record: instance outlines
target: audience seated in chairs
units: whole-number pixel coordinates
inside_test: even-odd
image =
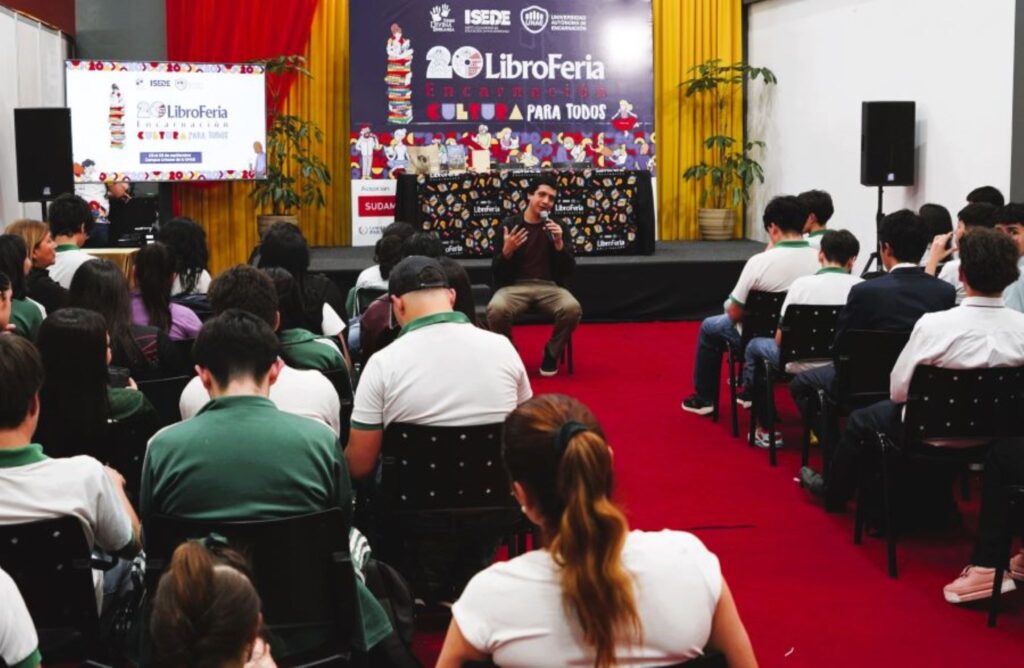
[[[345,317],[344,296],[336,285],[323,274],[309,272],[310,254],[306,240],[298,227],[288,222],[279,222],[272,225],[261,242],[259,268],[279,267],[288,271],[298,283],[302,298],[305,328],[316,333],[338,338],[339,342],[344,342]]]
[[[136,389],[131,378],[121,378],[129,387],[110,387],[108,336],[103,319],[99,314],[83,309],[68,307],[49,315],[40,328],[38,346],[45,368],[45,382],[40,393],[42,412],[34,438],[53,456],[68,457],[76,455],[90,455],[104,462],[110,462],[110,447],[108,443],[108,420],[138,419],[150,436],[159,426],[159,416],[143,394]]]
[[[396,341],[372,357],[366,365],[356,391],[349,444],[345,453],[353,478],[368,478],[377,470],[384,429],[393,422],[433,426],[459,426],[501,423],[509,412],[533,395],[526,372],[517,352],[506,338],[472,326],[467,315],[452,310],[455,297],[444,271],[436,260],[422,256],[410,256],[401,261],[390,273],[389,295],[396,320],[402,325],[402,334]],[[468,568],[453,569],[451,564],[439,563],[438,549],[417,549],[417,561],[422,573],[413,578],[422,598],[444,600],[447,595],[460,591],[465,582],[451,582],[454,569],[464,573]],[[466,541],[465,554],[487,552],[475,570],[488,565],[498,542],[494,538],[486,551],[480,548],[478,535]]]
[[[125,481],[120,474],[89,455],[59,456],[57,451],[49,451],[49,457],[34,436],[43,410],[55,411],[57,418],[67,417],[69,410],[66,405],[46,407],[40,393],[44,378],[43,361],[33,344],[19,337],[0,335],[0,376],[5,390],[0,394],[0,524],[16,524],[70,515],[79,519],[89,544],[106,552],[131,557],[139,550],[140,523],[124,492]],[[107,609],[127,572],[126,563],[122,563],[104,575],[94,571],[98,604],[107,599]],[[47,339],[48,323],[68,310],[61,310],[48,317],[41,330],[41,342]],[[1,596],[0,615],[6,607],[7,599]],[[48,368],[46,382],[50,382]]]
[[[750,291],[785,292],[797,278],[814,274],[818,269],[818,251],[810,246],[801,236],[809,214],[805,205],[794,196],[780,196],[772,199],[765,208],[763,222],[770,239],[769,249],[750,258],[745,265],[737,282],[725,304],[725,314],[706,318],[701,325],[696,354],[694,377],[694,393],[682,401],[683,410],[706,416],[714,411],[720,380],[722,351],[728,346],[739,347],[741,338],[736,326],[742,317],[744,304]]]
[[[455,294],[455,300],[452,309],[467,316],[474,325],[479,326],[471,281],[465,268],[456,260],[446,256],[442,256],[437,259],[445,273],[451,288]]]
[[[414,227],[408,223],[397,221],[385,227],[380,238],[375,245],[374,260],[375,264],[363,270],[357,277],[354,287],[357,289],[362,288],[387,289],[389,272],[402,258],[402,246],[405,239],[412,235],[415,231]]]
[[[44,222],[21,218],[6,227],[5,232],[23,237],[32,262],[32,267],[27,277],[27,294],[49,311],[53,311],[65,305],[68,297],[67,289],[54,281],[49,275],[48,268],[54,264],[56,259],[56,243],[51,236],[49,226]]]
[[[302,310],[301,294],[293,277],[284,268],[272,267],[262,271],[270,278],[277,297],[279,320],[277,334],[282,346],[281,355],[287,365],[299,369],[312,369],[323,371],[335,369],[348,368],[349,363],[338,346],[337,340],[314,334],[301,326],[304,321]]]
[[[56,243],[56,255],[54,263],[48,268],[50,278],[64,288],[68,290],[79,267],[95,258],[81,249],[85,244],[94,225],[94,217],[88,203],[77,195],[66,193],[55,198],[48,208],[50,231],[53,239]]]
[[[197,223],[189,217],[175,217],[160,226],[158,240],[169,248],[175,263],[175,275],[171,290],[172,298],[193,295],[204,295],[208,293],[212,279],[208,269],[208,251],[205,230]]]
[[[360,322],[360,357],[364,366],[372,356],[395,340],[400,333],[401,327],[392,316],[391,301],[386,293],[372,302],[363,312]],[[444,256],[444,248],[438,236],[432,232],[416,232],[405,239],[402,246],[402,258],[413,256],[422,256],[436,259]]]
[[[113,263],[107,260],[97,260],[83,264],[76,274],[69,292],[68,306],[83,308],[99,313],[104,319],[110,336],[112,355],[111,365],[129,370],[131,376],[138,381],[179,375],[186,373],[188,365],[166,333],[152,326],[139,325],[132,322],[131,298],[127,282],[121,270]]]
[[[995,228],[1005,234],[1014,242],[1019,254],[1018,269],[1024,274],[1024,204],[1010,202],[998,210],[995,217]],[[1002,292],[1007,307],[1024,313],[1024,279],[1019,278]]]
[[[804,228],[804,237],[813,248],[820,249],[823,235],[828,231],[826,227],[834,212],[834,206],[831,196],[823,190],[811,190],[799,194],[797,198],[808,210],[808,215]]]
[[[859,251],[859,243],[852,233],[846,230],[825,230],[818,240],[820,269],[813,275],[798,278],[791,284],[782,307],[780,316],[784,318],[788,305],[821,305],[826,306],[845,305],[850,288],[861,282],[861,278],[850,275]],[[778,368],[779,362],[779,347],[782,337],[781,329],[776,331],[775,338],[760,337],[750,340],[745,350],[745,368],[748,372],[746,379],[752,379],[753,368],[767,359],[774,370]],[[786,372],[796,374],[828,363],[798,362],[787,365]],[[760,425],[755,435],[755,443],[761,447],[768,447],[768,435]],[[748,380],[742,400],[748,407],[752,391]],[[781,448],[781,439],[776,437],[776,444]]]
[[[678,531],[630,532],[625,516],[612,500],[612,453],[599,423],[586,407],[565,395],[548,394],[534,398],[516,409],[505,421],[503,452],[516,497],[530,521],[540,529],[545,548],[490,567],[474,577],[452,609],[453,617],[438,665],[447,668],[490,658],[498,665],[584,665],[607,666],[639,660],[674,664],[698,657],[705,645],[723,651],[731,668],[756,666],[756,658],[717,559],[694,535]]]
[[[280,410],[320,421],[330,427],[336,435],[340,434],[340,402],[338,394],[328,379],[316,370],[303,370],[284,364],[275,376],[276,381],[270,389],[269,398]],[[238,265],[223,272],[212,282],[209,295],[213,313],[217,315],[229,309],[239,309],[257,316],[274,331],[280,322],[277,294],[272,280],[262,271],[248,265]],[[187,420],[198,414],[211,399],[203,382],[198,377],[191,380],[181,395],[180,410],[183,419]],[[311,341],[302,345],[322,346],[323,344]]]
[[[177,546],[167,570],[161,578],[153,599],[150,627],[156,665],[169,667],[188,666],[245,666],[249,668],[271,668],[275,666],[270,647],[261,636],[262,620],[260,597],[252,583],[248,566],[243,556],[228,548],[208,549],[201,541],[193,540]]]
[[[38,668],[41,664],[41,657],[38,646],[38,638],[32,619],[16,585],[7,573],[0,569],[0,600],[5,604],[0,610],[0,661],[3,665],[18,668]]]
[[[859,471],[872,466],[870,447],[877,433],[887,434],[895,443],[899,441],[901,417],[900,405],[905,402],[915,367],[922,364],[954,369],[966,369],[1024,365],[1024,315],[1005,307],[1001,298],[1002,290],[1018,277],[1016,248],[1004,234],[991,230],[973,229],[961,239],[961,276],[967,296],[960,306],[946,311],[923,315],[918,321],[891,374],[890,399],[853,412],[847,422],[844,433],[832,458],[828,478],[823,481],[819,476],[805,477],[805,483],[812,493],[824,496],[827,510],[842,510],[852,494]],[[955,508],[951,494],[952,478],[943,470],[915,473],[913,486],[898,491],[913,503],[899,505],[910,508],[911,522],[943,523]]]
[[[172,286],[176,278],[174,259],[168,247],[158,241],[145,246],[137,252],[134,265],[135,281],[137,289],[132,295],[132,320],[135,325],[153,326],[166,333],[174,341],[190,340],[195,338],[202,325],[200,319],[191,309],[171,301]]]
[[[946,260],[955,253],[953,244],[948,243],[953,239],[957,248],[967,230],[981,228],[992,228],[995,224],[998,207],[985,202],[969,204],[958,212],[958,222],[954,232],[933,239],[925,270],[930,274],[935,275],[956,288],[956,304],[960,303],[965,295],[964,287],[959,277],[959,266],[960,262],[958,258]],[[945,262],[939,272],[938,264]]]
[[[493,246],[492,272],[496,291],[487,307],[488,325],[491,331],[510,337],[515,318],[526,311],[539,310],[554,319],[554,327],[550,340],[545,344],[540,369],[542,376],[557,375],[559,359],[582,315],[580,304],[564,285],[576,267],[572,243],[567,241],[568,227],[548,217],[554,207],[558,184],[552,175],[542,175],[535,178],[526,190],[527,207],[521,213],[503,220]]]
[[[270,325],[262,318],[240,309],[227,309],[205,323],[194,345],[199,380],[211,399],[194,418],[163,429],[150,441],[142,476],[140,511],[144,522],[157,515],[186,519],[223,520],[250,520],[282,518],[340,507],[351,518],[352,501],[348,470],[335,433],[325,425],[279,410],[267,396],[284,366],[278,357],[279,343]],[[360,622],[354,642],[359,649],[368,650],[392,631],[384,612],[365,588],[360,589]],[[210,290],[217,305],[218,277]],[[235,267],[253,272],[270,281],[254,267]],[[348,524],[337,529],[349,533]]]
[[[10,322],[16,326],[14,332],[31,340],[35,340],[39,327],[46,315],[46,310],[42,305],[27,296],[27,275],[31,268],[31,263],[24,240],[19,236],[11,234],[2,234],[0,238],[0,273],[6,274],[11,283],[12,294]]]
[[[884,276],[857,284],[851,288],[837,324],[833,351],[838,350],[845,332],[855,330],[910,331],[923,314],[952,308],[955,304],[955,292],[951,286],[926,273],[917,263],[927,246],[928,230],[921,217],[908,210],[902,210],[885,216],[879,227],[880,260],[887,272]],[[790,383],[790,391],[806,425],[813,428],[817,420],[817,395],[819,388],[834,397],[835,369],[831,364],[799,373]],[[835,424],[825,427],[830,430],[828,442],[834,443],[837,437]],[[803,475],[815,474],[808,468]]]

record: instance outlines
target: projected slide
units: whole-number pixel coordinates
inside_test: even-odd
[[[261,64],[153,63],[71,60],[66,62],[66,98],[71,111],[73,157],[76,182],[238,180],[265,178],[266,166],[265,71]]]

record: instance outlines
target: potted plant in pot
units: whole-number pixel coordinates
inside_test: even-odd
[[[719,59],[711,59],[692,68],[693,77],[682,83],[687,98],[695,97],[707,105],[710,111],[711,133],[703,142],[708,157],[684,170],[683,179],[702,182],[698,220],[702,236],[706,240],[732,239],[735,222],[735,209],[742,202],[749,201],[749,187],[756,181],[764,182],[763,168],[750,154],[755,149],[764,150],[764,141],[752,140],[743,142],[734,138],[731,123],[739,99],[736,94],[745,81],[760,78],[768,85],[777,83],[777,78],[769,69],[756,67],[743,62],[725,64]]]
[[[264,179],[255,181],[250,197],[263,212],[269,209],[271,213],[260,213],[256,220],[261,239],[272,224],[280,220],[298,224],[294,211],[303,206],[325,207],[326,202],[323,188],[331,184],[331,176],[327,165],[314,151],[315,145],[323,143],[324,133],[316,123],[297,115],[284,113],[281,108],[282,80],[292,74],[311,77],[305,66],[305,59],[297,54],[256,61],[266,67],[268,94],[268,110],[266,144],[263,162],[256,160],[255,171],[265,170]],[[258,154],[261,147],[254,147]]]

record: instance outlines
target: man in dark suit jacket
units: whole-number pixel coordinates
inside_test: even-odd
[[[557,192],[557,183],[551,175],[541,175],[527,188],[527,207],[521,214],[505,219],[500,227],[492,264],[496,292],[487,307],[488,324],[491,331],[510,336],[514,319],[525,310],[536,309],[554,318],[554,329],[550,340],[545,346],[540,372],[544,377],[557,374],[557,361],[581,317],[580,304],[564,286],[575,265],[571,243],[567,243],[565,226],[549,218]]]
[[[858,284],[851,289],[845,306],[839,316],[833,350],[839,350],[844,334],[850,330],[861,329],[910,332],[924,313],[947,310],[955,305],[955,288],[927,273],[917,264],[929,242],[928,227],[915,212],[905,209],[886,216],[879,227],[880,256],[887,273],[883,276]],[[790,384],[790,391],[806,424],[813,427],[816,423],[818,407],[818,390],[823,389],[831,395],[835,376],[835,367],[828,365],[799,374]],[[824,427],[830,431],[828,443],[836,443],[838,436],[838,426],[834,423]]]

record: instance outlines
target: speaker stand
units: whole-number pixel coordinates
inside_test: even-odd
[[[878,192],[876,218],[876,249],[870,255],[861,275],[863,277],[872,271],[872,263],[875,263],[877,267],[876,271],[884,271],[884,267],[881,261],[880,250],[881,245],[878,236],[878,232],[881,222],[884,217],[883,208],[883,186],[879,185]]]

